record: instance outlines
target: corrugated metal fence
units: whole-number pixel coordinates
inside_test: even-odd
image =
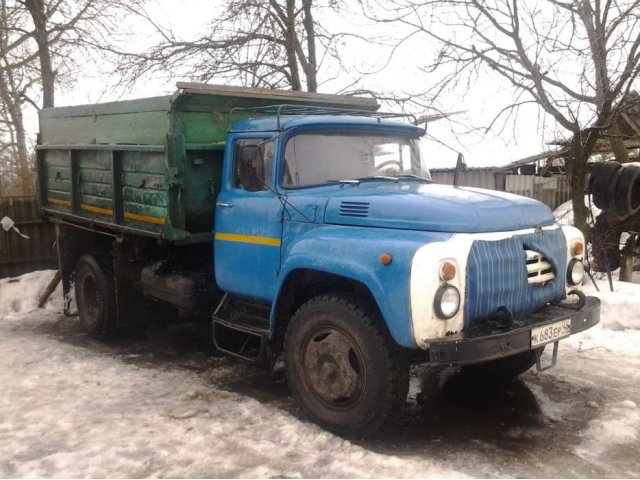
[[[6,232],[0,228],[0,278],[14,276],[40,269],[57,268],[57,258],[54,244],[55,240],[55,232],[52,224],[43,221],[38,210],[37,198],[33,196],[24,196],[20,197],[0,197],[0,218],[7,216],[14,220],[18,229],[31,239],[25,239],[12,230]]]
[[[567,178],[563,176],[544,177],[532,175],[524,175],[506,174],[498,170],[482,168],[484,169],[470,169],[462,173],[460,185],[464,186],[490,189],[509,192],[536,199],[546,204],[553,209],[570,199],[570,188]],[[452,170],[436,170],[431,173],[435,183],[447,184],[452,185],[454,174]]]

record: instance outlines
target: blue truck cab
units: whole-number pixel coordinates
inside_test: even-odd
[[[213,228],[178,246],[165,244],[169,230],[179,224],[179,217],[170,212],[151,243],[142,243],[141,223],[133,231],[124,212],[110,224],[100,223],[98,216],[82,217],[83,203],[73,210],[78,193],[71,192],[68,207],[45,190],[40,193],[44,212],[58,225],[62,278],[75,278],[81,320],[88,331],[104,334],[112,324],[106,302],[90,305],[96,289],[98,300],[117,297],[117,303],[134,303],[117,284],[129,282],[145,298],[212,318],[214,341],[219,350],[251,360],[265,360],[275,372],[285,373],[293,395],[311,419],[334,432],[364,435],[391,421],[405,403],[409,382],[409,364],[417,361],[497,378],[511,378],[538,364],[545,345],[552,344],[555,363],[558,342],[599,322],[600,301],[582,294],[584,239],[579,229],[558,226],[548,206],[534,200],[497,191],[434,184],[429,173],[429,152],[421,152],[422,128],[376,112],[271,105],[269,109],[244,109],[241,120],[231,122],[222,148],[187,144],[185,151],[210,151],[221,167],[216,187],[211,189]],[[179,173],[165,181],[168,206],[190,190],[180,183],[180,169],[166,169],[167,174]],[[99,241],[90,253],[80,247],[90,230],[118,237],[113,243]],[[56,167],[56,156],[50,168],[43,153],[64,148],[42,145],[39,169],[46,184],[47,169]],[[109,272],[95,252],[106,250],[114,267]],[[143,168],[148,148],[140,150],[135,165]],[[140,199],[150,198],[144,180]],[[81,219],[84,231],[69,233]],[[116,293],[107,288],[113,276]],[[120,182],[113,173],[113,192]],[[193,166],[207,162],[194,157]],[[170,143],[162,150],[167,154],[174,146]],[[131,221],[145,222],[140,214]],[[74,179],[72,159],[69,178]]]

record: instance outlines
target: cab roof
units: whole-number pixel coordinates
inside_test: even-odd
[[[236,122],[229,130],[234,133],[249,132],[277,132],[301,127],[332,128],[343,126],[351,130],[356,130],[359,126],[367,129],[381,127],[385,130],[396,130],[410,136],[420,136],[425,133],[424,129],[401,121],[397,118],[382,118],[372,111],[371,116],[359,115],[300,115],[264,116],[246,119]]]

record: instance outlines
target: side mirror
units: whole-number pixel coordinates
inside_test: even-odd
[[[264,169],[262,153],[257,145],[243,145],[238,152],[238,172],[241,186],[244,190],[252,192],[259,191],[264,189]]]
[[[462,153],[458,153],[454,175],[453,186],[458,187],[461,180],[462,172],[466,171],[467,167]]]

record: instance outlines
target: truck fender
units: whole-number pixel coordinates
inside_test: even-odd
[[[289,255],[280,272],[278,283],[270,317],[270,338],[274,337],[278,328],[278,306],[288,279],[297,271],[304,270],[329,274],[362,284],[366,287],[376,303],[378,308],[393,339],[400,345],[407,348],[415,348],[409,306],[408,281],[389,282],[379,275],[380,266],[376,259],[376,263],[356,262],[352,260],[353,255],[334,255],[326,247],[325,242],[307,240],[304,247]],[[358,258],[363,258],[363,249],[368,249],[360,243],[358,253]],[[404,270],[404,279],[408,278],[408,270]],[[402,269],[402,265],[397,265],[396,269]]]

